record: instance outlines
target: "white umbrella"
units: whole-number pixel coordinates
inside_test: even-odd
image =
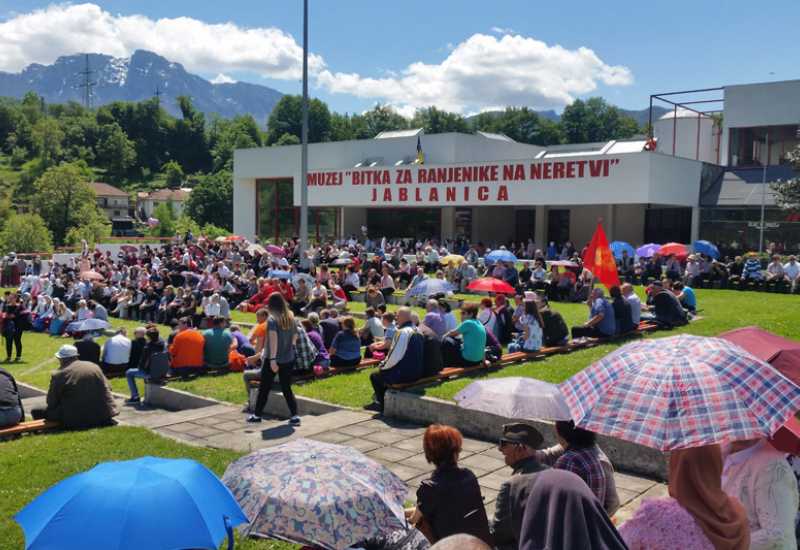
[[[476,410],[514,419],[570,420],[571,416],[563,395],[557,385],[534,379],[521,377],[507,377],[474,382],[456,394],[455,399],[459,406],[468,409]]]

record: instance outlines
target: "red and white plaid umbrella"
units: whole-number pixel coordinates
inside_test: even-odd
[[[800,409],[800,389],[776,370],[739,347],[723,339],[682,335],[673,337],[641,340],[628,344],[609,354],[560,385],[576,426],[664,451],[771,436]]]

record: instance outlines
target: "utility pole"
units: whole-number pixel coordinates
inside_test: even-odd
[[[301,197],[300,224],[300,234],[301,254],[308,250],[309,245],[308,238],[308,192],[307,185],[308,163],[308,111],[309,107],[308,88],[308,0],[303,0],[303,50],[302,83],[303,92],[302,103],[301,160],[301,179],[300,183]]]
[[[156,98],[157,104],[160,108],[160,98],[162,94],[163,96],[163,92],[161,91],[159,86],[157,86],[154,92],[154,97]]]
[[[766,198],[767,176],[767,168],[769,161],[769,132],[767,130],[765,144],[765,158],[763,162],[762,185],[761,207],[759,231],[759,253],[763,252],[765,226],[765,208]]]
[[[86,109],[91,109],[92,89],[98,82],[92,80],[91,78],[94,73],[94,71],[90,69],[89,54],[85,54],[85,66],[84,70],[78,73],[83,79],[81,83],[78,87],[83,89],[83,102]]]

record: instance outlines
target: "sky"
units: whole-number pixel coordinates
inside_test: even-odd
[[[405,115],[429,104],[466,115],[510,105],[560,111],[576,98],[599,96],[628,110],[648,107],[650,93],[800,78],[800,43],[796,36],[800,12],[799,0],[772,0],[755,4],[750,0],[674,0],[670,2],[494,0],[405,0],[398,2],[375,0],[309,0],[310,92],[340,112],[363,112],[378,103],[391,105]],[[140,0],[57,3],[33,0],[0,0],[0,71],[18,72],[30,63],[51,63],[60,55],[89,52],[125,57],[136,49],[148,49],[184,65],[186,69],[214,81],[244,81],[267,85],[285,93],[301,93],[302,7],[301,0]]]

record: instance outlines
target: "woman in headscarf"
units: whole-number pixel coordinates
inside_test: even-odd
[[[745,510],[737,500],[725,494],[721,486],[723,464],[720,446],[708,446],[672,451],[669,460],[669,497],[645,500],[632,518],[620,528],[620,532],[631,550],[664,550],[678,548],[702,550],[748,550],[750,546],[750,532]]]
[[[582,550],[625,550],[627,547],[606,513],[603,506],[580,477],[568,471],[551,469],[536,474],[525,508],[520,537],[520,550],[552,550],[559,549]]]

